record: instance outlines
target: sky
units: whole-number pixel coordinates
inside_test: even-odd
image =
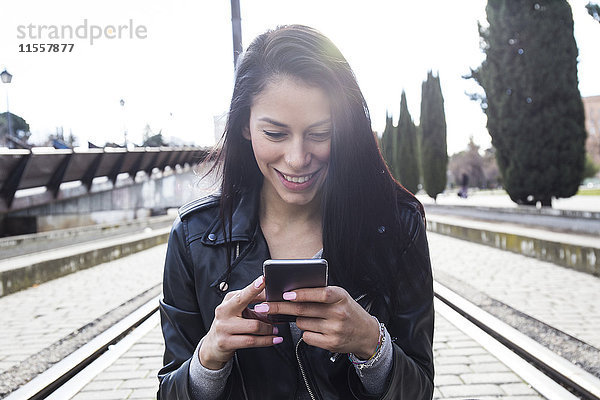
[[[210,147],[215,141],[214,117],[222,119],[227,111],[233,87],[233,65],[230,0],[174,0],[170,1],[146,0],[87,2],[71,0],[21,0],[3,3],[0,18],[0,72],[6,68],[13,76],[12,84],[0,84],[0,112],[5,112],[8,98],[10,112],[27,119],[35,141],[41,141],[60,126],[67,135],[71,131],[80,145],[87,146],[87,140],[100,145],[108,141],[122,143],[126,132],[129,141],[140,144],[147,124],[155,134],[160,131],[168,138],[178,138],[184,143]],[[448,154],[465,149],[470,137],[483,148],[490,147],[490,138],[485,127],[486,119],[478,104],[469,100],[465,92],[482,92],[474,81],[461,78],[482,62],[484,55],[479,48],[477,21],[485,22],[485,0],[444,0],[416,1],[404,0],[340,1],[240,0],[244,49],[258,34],[278,25],[295,23],[309,25],[323,32],[338,46],[353,68],[370,110],[374,131],[382,132],[387,111],[397,120],[402,89],[406,91],[409,110],[414,120],[419,121],[421,85],[429,69],[440,75],[444,98],[447,126]],[[575,36],[579,49],[579,83],[582,96],[600,95],[600,53],[596,50],[600,27],[585,11],[586,0],[571,0],[575,23]],[[35,44],[74,44],[71,51],[37,53],[22,51]]]

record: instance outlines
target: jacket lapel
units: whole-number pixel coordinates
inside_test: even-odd
[[[234,210],[232,219],[233,223],[232,230],[232,242],[250,242],[258,224],[258,216],[259,190],[250,191],[242,193],[238,202]],[[202,237],[201,242],[205,245],[213,246],[225,244],[225,239],[223,233],[221,218],[218,214],[215,219]],[[229,224],[227,224],[226,231],[229,231]]]

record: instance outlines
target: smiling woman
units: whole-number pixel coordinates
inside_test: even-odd
[[[171,232],[165,266],[161,315],[166,348],[158,395],[159,399],[317,399],[431,399],[433,392],[432,336],[433,332],[433,301],[432,280],[422,204],[392,178],[382,158],[371,128],[367,106],[350,67],[335,45],[316,30],[292,24],[258,36],[238,61],[234,91],[222,144],[209,159],[222,177],[221,193],[183,206]],[[303,288],[284,293],[282,302],[266,302],[261,264],[268,259],[302,259],[324,257],[329,265],[329,287]],[[295,315],[295,322],[276,324],[268,314]]]

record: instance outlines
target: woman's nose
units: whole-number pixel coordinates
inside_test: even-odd
[[[296,170],[300,170],[306,167],[310,164],[311,160],[311,153],[306,147],[304,141],[295,141],[291,143],[286,154],[285,161],[289,167]]]

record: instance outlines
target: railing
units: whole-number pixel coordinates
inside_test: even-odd
[[[122,148],[82,149],[57,149],[40,147],[28,150],[0,149],[0,204],[0,212],[10,211],[17,191],[39,187],[44,187],[56,198],[62,183],[79,181],[90,191],[94,178],[105,177],[115,183],[118,175],[125,173],[134,178],[138,172],[143,171],[150,176],[155,168],[162,171],[167,167],[174,169],[178,165],[182,167],[186,164],[192,165],[202,160],[207,155],[207,150],[202,148],[188,147],[182,147],[136,148],[129,150]]]

